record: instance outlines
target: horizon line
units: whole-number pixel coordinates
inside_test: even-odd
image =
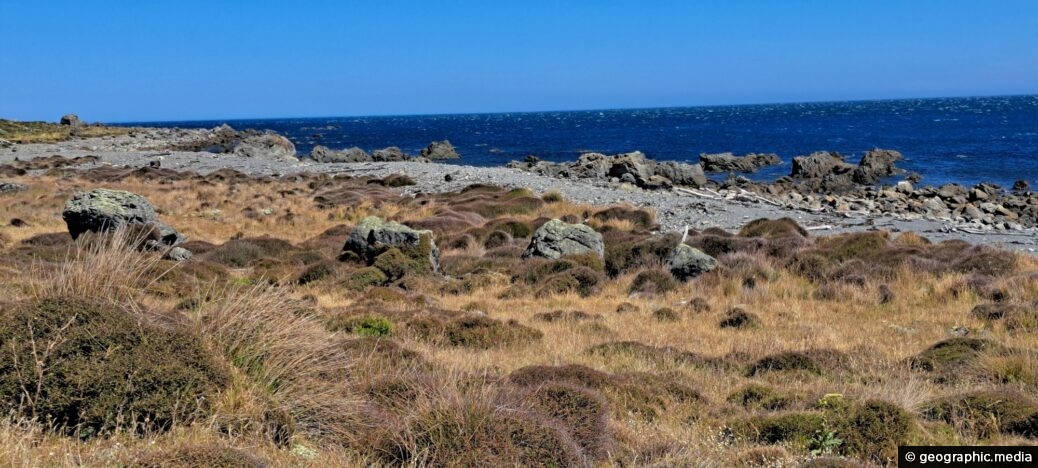
[[[304,116],[203,118],[155,120],[104,121],[88,122],[110,125],[148,124],[203,122],[263,121],[305,119],[381,118],[392,117],[427,117],[450,116],[516,114],[526,114],[564,112],[603,112],[698,108],[744,107],[756,106],[779,105],[828,104],[869,102],[881,102],[921,100],[1003,98],[1038,97],[1038,92],[1033,93],[976,95],[885,98],[834,100],[778,101],[729,104],[712,104],[633,107],[529,110],[513,111],[457,112],[443,112],[387,114]]]

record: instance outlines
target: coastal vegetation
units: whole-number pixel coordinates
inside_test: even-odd
[[[457,192],[400,196],[408,176],[377,178],[322,174],[256,177],[226,169],[204,175],[159,168],[75,167],[95,160],[52,158],[0,166],[0,175],[23,188],[0,194],[0,452],[4,464],[24,466],[344,466],[371,465],[459,466],[677,466],[695,464],[731,466],[850,466],[894,464],[898,444],[1034,444],[1038,429],[1038,261],[1025,254],[957,241],[933,242],[916,233],[875,231],[819,237],[791,219],[752,220],[736,233],[713,228],[682,235],[657,232],[655,212],[628,206],[595,206],[568,201],[558,193],[473,185]],[[153,233],[130,227],[72,237],[60,214],[75,194],[100,188],[137,193],[155,206],[154,214],[189,240],[174,245],[193,254],[187,260],[168,260],[173,245],[151,244]],[[586,231],[564,233],[581,251],[550,258],[542,244],[548,223],[556,230],[583,223]],[[714,258],[699,270],[675,269],[672,252],[686,248]]]

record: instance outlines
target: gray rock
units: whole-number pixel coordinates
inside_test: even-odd
[[[838,153],[821,151],[813,153],[808,156],[801,156],[793,158],[791,177],[805,179],[821,178],[833,174],[842,174],[849,173],[855,169],[855,166],[844,161]]]
[[[282,160],[287,161],[297,161],[295,145],[285,137],[272,132],[266,132],[255,135],[249,134],[239,140],[233,147],[232,153],[241,157]]]
[[[66,125],[75,128],[82,126],[83,124],[79,117],[75,114],[67,114],[62,116],[59,122],[60,125]]]
[[[853,181],[859,184],[874,184],[880,181],[884,177],[895,175],[900,170],[895,166],[895,162],[903,159],[902,154],[898,151],[878,149],[873,149],[865,154],[853,174]]]
[[[433,160],[456,159],[460,158],[461,156],[456,150],[454,146],[447,140],[435,141],[420,152],[420,156]]]
[[[528,247],[522,254],[522,258],[537,257],[556,259],[569,255],[576,255],[588,253],[594,253],[600,257],[604,257],[604,245],[602,235],[587,225],[566,223],[558,219],[552,219],[536,230]]]
[[[23,184],[11,182],[0,182],[0,194],[5,194],[17,192],[27,190],[27,186]]]
[[[717,264],[716,259],[693,247],[683,243],[677,245],[671,254],[668,260],[668,268],[673,276],[682,281],[686,281],[716,268]]]
[[[729,152],[724,153],[710,154],[700,154],[700,163],[704,172],[726,172],[730,173],[737,172],[754,172],[764,166],[781,164],[781,159],[775,154],[761,154],[753,153],[740,157]]]
[[[413,252],[419,252],[423,255],[427,255],[434,272],[439,270],[439,264],[440,252],[434,241],[432,230],[417,230],[393,221],[386,221],[374,216],[370,216],[361,220],[348,237],[339,258],[347,257],[352,254],[368,261],[373,261],[374,257],[388,249],[394,247]],[[421,250],[429,250],[423,254]]]
[[[1013,183],[1012,190],[1015,192],[1025,192],[1030,190],[1030,184],[1025,180],[1018,180]]]
[[[172,247],[164,256],[164,258],[175,261],[184,261],[189,259],[193,256],[192,252],[182,247]]]
[[[675,162],[664,162],[657,163],[654,169],[655,174],[669,179],[674,185],[683,186],[689,186],[698,188],[706,185],[707,181],[703,167],[699,164],[691,164]]]
[[[372,156],[373,160],[378,162],[406,161],[410,157],[402,151],[399,147],[392,146],[382,149],[373,151]]]
[[[373,161],[372,156],[358,147],[352,147],[342,151],[334,151],[319,145],[312,150],[310,156],[314,161],[324,163],[341,163],[364,162],[369,162]]]
[[[75,239],[85,232],[103,232],[136,224],[140,225],[151,226],[156,230],[152,238],[146,240],[145,245],[150,249],[156,250],[181,244],[187,240],[185,236],[158,219],[155,209],[149,201],[140,195],[131,192],[103,189],[96,189],[89,192],[77,192],[66,204],[62,215],[71,236]]]

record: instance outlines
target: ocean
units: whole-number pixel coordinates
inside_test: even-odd
[[[301,155],[307,155],[316,144],[338,149],[356,146],[368,151],[394,145],[413,155],[433,140],[450,139],[464,158],[450,163],[486,166],[502,165],[532,154],[551,161],[575,160],[581,153],[594,151],[609,154],[639,150],[656,159],[697,162],[700,153],[777,153],[786,164],[764,169],[749,177],[756,180],[773,180],[789,173],[791,157],[821,150],[838,151],[855,164],[866,150],[877,147],[898,150],[907,157],[899,166],[922,175],[925,186],[952,182],[972,184],[987,180],[1007,187],[1020,178],[1038,185],[1038,96],[952,98],[607,110],[474,114],[152,122],[136,122],[120,124],[189,128],[209,128],[226,123],[237,129],[267,129],[277,131],[293,141]]]

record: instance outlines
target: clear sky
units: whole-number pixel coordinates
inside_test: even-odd
[[[371,0],[367,1],[120,1],[0,0],[0,118],[51,120],[73,111],[88,121],[132,121],[554,110],[1038,93],[1038,0],[776,1],[616,1],[602,0],[538,1]]]

